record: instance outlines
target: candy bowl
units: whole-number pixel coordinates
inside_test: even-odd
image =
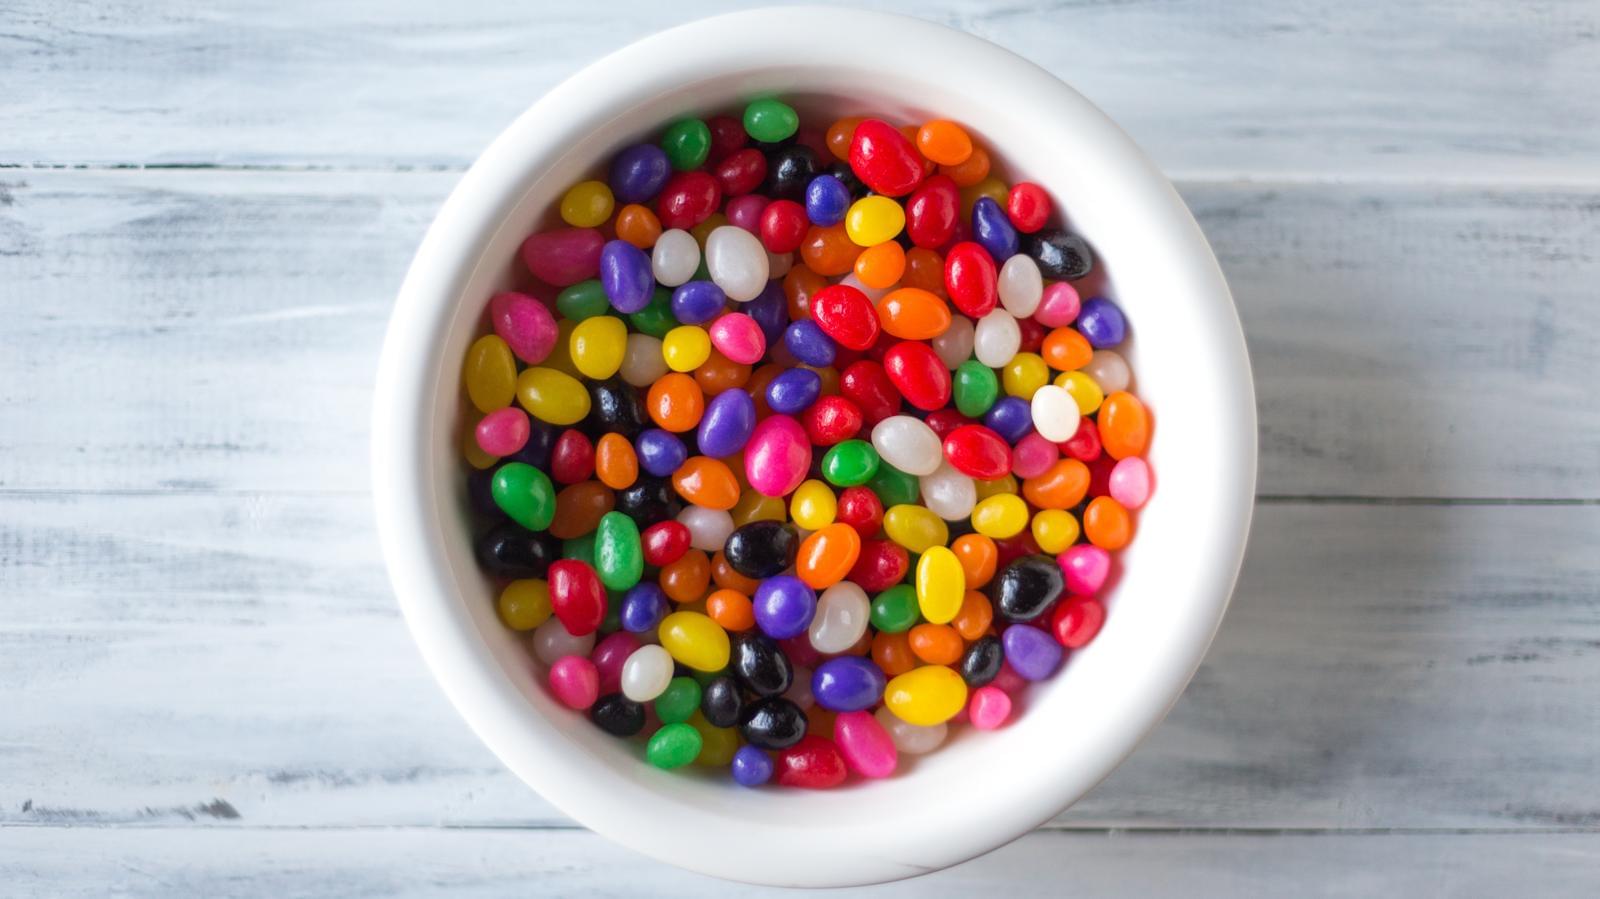
[[[729,14],[667,31],[613,53],[554,88],[511,125],[465,174],[425,237],[398,298],[383,351],[374,407],[373,484],[383,552],[407,623],[436,679],[475,733],[521,778],[578,822],[654,858],[729,879],[785,886],[853,885],[913,876],[966,860],[1012,840],[1068,807],[1109,773],[1163,717],[1199,664],[1225,609],[1242,557],[1253,501],[1256,456],[1253,388],[1237,313],[1211,251],[1181,199],[1126,135],[1070,88],[1030,63],[972,36],[908,18],[867,12],[786,8]],[[624,637],[591,644],[620,564],[549,563],[549,594],[562,596],[562,622],[593,616],[581,629],[519,633],[502,624],[504,596],[474,556],[483,502],[462,472],[461,433],[483,407],[462,371],[486,333],[485,304],[527,282],[523,243],[597,201],[572,185],[600,177],[616,154],[687,116],[721,113],[780,96],[808,122],[872,113],[906,122],[959,121],[1004,169],[1038,185],[1099,260],[1076,323],[1093,339],[1096,321],[1121,333],[1122,319],[1092,297],[1113,296],[1134,337],[1119,346],[1155,425],[1138,448],[1160,481],[1137,515],[1137,535],[1106,572],[1104,556],[1062,554],[1060,571],[1100,586],[1105,622],[1065,616],[1056,633],[1100,632],[1045,680],[1018,685],[1057,668],[1060,637],[1016,623],[993,637],[973,633],[959,667],[985,670],[948,742],[926,755],[902,751],[892,777],[875,756],[849,759],[861,775],[827,791],[740,786],[765,779],[765,755],[726,771],[662,768],[691,757],[699,743],[650,742],[612,737],[638,728],[639,707],[597,698],[597,679],[663,696],[674,666],[712,643],[701,614],[661,623],[657,646]],[[944,329],[949,314],[909,296],[882,299],[908,338],[882,355],[884,371],[954,464],[988,480],[1007,440],[1066,441],[1067,431],[1043,424],[1054,408],[1099,387],[1075,371],[1031,411],[1019,400],[975,429],[917,374],[942,365],[920,340]],[[1030,514],[1019,496],[962,494],[963,475],[942,464],[922,478],[923,509],[870,510],[840,493],[838,521],[879,513],[886,533],[916,534],[936,507],[972,510],[974,527]],[[860,704],[832,721],[835,735],[881,733],[866,712],[881,673],[862,657],[804,658],[791,652],[833,704]],[[804,558],[794,571],[764,570],[753,614],[764,632],[790,633],[794,596],[839,578]],[[508,506],[506,491],[549,491],[533,465],[499,467],[490,499],[512,518],[506,553],[552,553],[515,542],[551,525],[547,505]],[[914,601],[958,616],[960,549],[898,537],[919,547]],[[818,464],[832,484],[859,483],[879,458],[850,424]],[[852,334],[863,293],[821,295],[810,316],[843,346],[872,350],[872,333]],[[726,469],[676,457],[670,442],[639,445],[639,462],[726,494]],[[546,421],[578,422],[592,407],[561,378],[525,369]],[[513,454],[529,443],[526,416],[490,414],[475,426],[478,446]],[[632,303],[639,257],[623,249],[598,263],[611,305]],[[708,349],[698,333],[663,354],[674,371],[649,380],[667,401]],[[760,333],[728,315],[706,327],[726,356],[759,356]],[[750,484],[809,503],[804,471],[756,472],[745,449]],[[810,433],[774,415],[746,439],[783,453]],[[641,492],[599,524],[640,544],[634,528],[655,500]],[[992,596],[1024,618],[1033,571],[1021,562]],[[933,664],[908,673],[907,691],[929,696],[967,675]],[[764,394],[777,405],[818,403],[818,385],[799,373]],[[851,234],[894,234],[897,208],[866,202]],[[805,726],[777,704],[740,726],[780,735]],[[624,332],[598,317],[579,324],[570,338],[615,347]],[[810,548],[860,543],[849,524],[831,523],[805,539]],[[722,265],[727,300],[751,300],[763,286]],[[715,318],[723,300],[685,295],[677,319]],[[961,649],[961,639],[930,631],[917,653],[925,660]],[[706,237],[706,256],[736,257],[745,236]],[[616,444],[601,433],[575,438],[585,459],[599,459]],[[755,531],[741,536],[757,558],[788,537]],[[712,451],[724,432],[700,430],[698,451],[717,457],[740,443]],[[972,248],[1007,239],[976,217]],[[983,269],[982,250],[950,250],[955,265]],[[722,525],[711,515],[687,526],[696,542]],[[956,371],[956,404],[983,393]],[[733,645],[759,668],[762,646]],[[980,339],[977,361],[992,370],[1008,362],[989,358]],[[849,641],[810,632],[812,647]],[[859,601],[820,593],[829,607]],[[737,399],[716,415],[743,415]],[[535,272],[555,284],[568,273]],[[887,426],[921,433],[917,422]]]

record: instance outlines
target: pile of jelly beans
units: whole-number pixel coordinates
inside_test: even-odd
[[[498,586],[498,617],[527,638],[552,697],[618,738],[638,738],[651,765],[729,766],[736,782],[820,788],[893,774],[902,758],[938,748],[952,723],[1000,728],[1025,699],[1024,685],[1050,677],[1100,630],[1107,611],[1098,598],[1151,490],[1149,413],[1129,389],[1130,367],[1117,351],[1129,328],[1115,301],[1092,293],[1092,250],[1052,220],[1052,199],[1035,183],[1006,184],[971,134],[950,120],[897,127],[877,117],[850,117],[810,130],[783,101],[763,97],[734,116],[674,121],[655,140],[623,148],[600,178],[572,185],[558,203],[561,223],[528,237],[520,250],[522,288],[491,297],[486,332],[468,348],[463,379],[471,410],[463,438],[471,500],[483,518],[475,554]]]

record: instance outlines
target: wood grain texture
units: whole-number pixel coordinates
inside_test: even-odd
[[[17,172],[0,177],[6,199],[0,206],[0,353],[9,361],[0,380],[0,486],[16,489],[364,491],[369,395],[389,303],[433,210],[455,180],[454,174],[163,172]],[[1600,189],[1508,190],[1233,182],[1182,184],[1233,285],[1253,355],[1261,420],[1261,493],[1272,496],[1600,498],[1600,303]]]
[[[67,824],[537,826],[566,822],[496,762],[456,718],[425,671],[389,599],[363,497],[144,495],[108,497],[71,494],[0,497],[0,707],[10,712],[0,732],[0,823]],[[1275,503],[1261,508],[1238,593],[1214,649],[1167,723],[1111,778],[1056,823],[1074,828],[1600,828],[1600,559],[1592,551],[1600,507],[1400,507]]]
[[[1600,8],[1591,2],[1520,3],[1430,1],[1414,3],[1250,0],[1238,3],[924,0],[868,3],[959,27],[998,42],[1066,79],[1118,120],[1168,169],[1182,175],[1376,175],[1436,178],[1593,179],[1592,159],[1600,152],[1600,110],[1591,87],[1600,81]],[[729,0],[674,5],[632,0],[607,4],[604,16],[579,7],[472,0],[443,4],[417,0],[180,3],[11,0],[0,18],[0,81],[7,128],[0,130],[0,164],[238,164],[359,166],[460,166],[548,87],[615,47],[658,29],[743,5]]]

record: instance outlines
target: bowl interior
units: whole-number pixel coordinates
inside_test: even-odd
[[[947,50],[948,65],[916,67],[898,44],[817,51],[815,14],[761,27],[783,38],[761,52],[726,49],[690,64],[672,49],[688,39],[717,42],[702,23],[652,38],[576,76],[522,116],[466,176],[423,246],[400,302],[385,359],[387,402],[402,410],[375,423],[382,462],[378,492],[409,486],[379,503],[394,580],[417,639],[450,696],[480,735],[522,777],[577,820],[653,856],[723,876],[774,883],[824,885],[887,879],[945,866],[1001,844],[1056,813],[1112,770],[1176,698],[1210,640],[1237,572],[1254,487],[1254,403],[1237,320],[1214,260],[1180,199],[1123,134],[1071,90],[1033,66],[972,37],[899,17],[870,16],[857,36],[886,27]],[[469,342],[484,331],[483,311],[490,294],[525,283],[516,251],[526,235],[551,223],[551,212],[568,185],[599,173],[616,149],[653,136],[677,115],[736,111],[753,96],[771,93],[796,103],[808,125],[866,112],[909,123],[937,116],[961,121],[990,152],[1006,178],[1039,182],[1099,256],[1095,289],[1118,299],[1136,336],[1125,352],[1155,424],[1149,458],[1158,483],[1105,594],[1110,616],[1095,643],[1071,656],[1057,677],[1029,689],[1011,723],[995,733],[954,727],[948,744],[929,756],[905,759],[895,777],[828,792],[743,789],[720,772],[661,772],[642,762],[642,742],[615,740],[550,698],[523,639],[497,621],[492,584],[478,572],[471,549],[474,526],[457,446],[464,408],[459,366]]]

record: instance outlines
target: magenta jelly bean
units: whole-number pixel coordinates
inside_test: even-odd
[[[548,680],[552,691],[560,702],[573,709],[585,710],[594,704],[600,694],[600,678],[595,664],[588,659],[577,655],[570,655],[557,660],[551,667]]]
[[[851,711],[837,714],[834,723],[834,741],[849,768],[862,776],[870,778],[883,778],[892,775],[897,767],[898,755],[893,739],[870,711]]]
[[[735,363],[752,364],[759,361],[766,352],[766,339],[760,327],[751,316],[741,313],[727,313],[716,319],[708,329],[713,347]]]
[[[554,348],[558,334],[558,327],[550,310],[535,298],[522,293],[505,292],[495,295],[490,302],[490,320],[495,333],[503,339],[519,360],[530,365],[538,365],[548,357]]]
[[[1058,461],[1060,454],[1059,447],[1036,432],[1032,432],[1021,439],[1012,449],[1012,474],[1019,478],[1031,478],[1042,474]]]
[[[755,234],[759,234],[762,215],[771,201],[766,197],[758,194],[748,194],[736,198],[728,203],[725,212],[730,224]]]
[[[1055,282],[1046,287],[1033,317],[1040,325],[1050,328],[1064,327],[1072,324],[1078,316],[1080,309],[1080,297],[1076,289],[1068,282]]]
[[[773,415],[756,425],[745,448],[745,467],[747,479],[752,487],[765,496],[784,496],[794,491],[806,477],[812,458],[812,446],[804,428],[793,418],[782,415]]]
[[[1148,464],[1142,458],[1130,456],[1121,460],[1114,466],[1110,475],[1108,487],[1111,497],[1127,509],[1137,509],[1143,506],[1148,499],[1151,491],[1151,478]]]
[[[523,242],[520,253],[523,262],[534,276],[552,286],[565,287],[598,275],[601,251],[607,241],[598,229],[585,228],[580,229],[560,229],[533,234]]]
[[[1000,672],[989,685],[997,688],[1009,694],[1013,694],[1025,687],[1028,682],[1023,678],[1007,663],[1002,663]]]
[[[1003,690],[991,684],[975,689],[970,696],[968,708],[969,717],[973,726],[981,730],[993,730],[1003,725],[1010,715],[1012,704],[1010,696]]]
[[[508,456],[520,451],[528,442],[531,431],[529,418],[523,410],[514,406],[490,412],[478,423],[475,433],[478,445],[487,454],[498,457]]]
[[[590,655],[590,659],[594,664],[598,673],[601,693],[609,694],[620,690],[622,669],[627,657],[642,645],[635,635],[623,630],[608,635],[597,643]],[[654,587],[659,594],[659,587],[650,583],[647,587]]]
[[[1098,591],[1109,575],[1111,561],[1109,553],[1102,548],[1088,544],[1080,544],[1068,548],[1057,556],[1057,562],[1063,573],[1066,589],[1070,594],[1091,595]]]

